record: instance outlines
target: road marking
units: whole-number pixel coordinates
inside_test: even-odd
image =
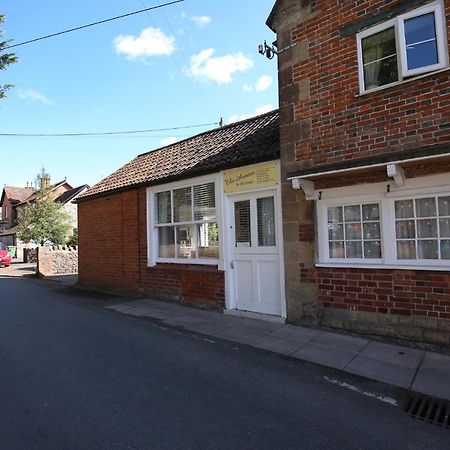
[[[323,376],[325,380],[333,384],[340,386],[358,393],[363,395],[377,400],[397,407],[399,406],[396,400],[390,397],[385,396],[382,394],[365,391],[357,387],[352,385],[327,376]]]

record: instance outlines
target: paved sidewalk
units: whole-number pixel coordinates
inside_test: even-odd
[[[450,356],[371,340],[297,326],[237,317],[216,312],[200,310],[174,304],[144,299],[105,307],[127,315],[157,319],[169,326],[175,326],[206,335],[243,344],[315,363],[422,393],[450,400]]]

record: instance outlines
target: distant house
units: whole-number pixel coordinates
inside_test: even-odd
[[[209,131],[171,145],[141,155],[78,197],[79,231],[79,278],[81,284],[102,289],[149,295],[154,298],[231,310],[247,311],[285,317],[283,254],[283,238],[281,230],[278,110],[266,114]]]
[[[5,186],[3,190],[0,205],[2,213],[2,219],[0,222],[0,242],[4,242],[8,245],[22,245],[16,236],[20,219],[20,215],[32,204],[38,200],[38,192],[31,185],[24,188],[20,187]],[[56,202],[63,204],[65,210],[69,213],[72,218],[72,229],[70,234],[73,234],[73,230],[77,228],[77,205],[72,203],[77,197],[88,189],[89,185],[84,185],[74,188],[65,180],[59,182],[52,185],[49,178],[44,182],[48,191],[48,195]]]
[[[18,218],[17,206],[23,202],[28,198],[35,193],[35,189],[31,186],[21,187],[5,186],[3,189],[0,204],[1,211],[0,232],[0,241],[5,243],[8,245],[16,245],[16,239],[15,235]]]

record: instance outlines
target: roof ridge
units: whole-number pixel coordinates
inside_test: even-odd
[[[215,131],[223,130],[227,129],[244,124],[248,122],[255,121],[262,118],[266,116],[274,115],[279,112],[279,108],[275,109],[265,113],[235,122],[219,127],[199,133],[196,135],[191,136],[171,144],[151,150],[137,155],[134,159],[136,159],[149,154],[149,153],[153,153],[165,149],[174,145],[178,145],[182,143],[187,141],[192,140],[201,136],[212,133]]]

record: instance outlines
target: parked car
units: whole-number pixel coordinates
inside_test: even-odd
[[[0,243],[0,267],[4,266],[8,267],[11,263],[11,256],[9,255],[9,251],[7,245],[1,242]]]

